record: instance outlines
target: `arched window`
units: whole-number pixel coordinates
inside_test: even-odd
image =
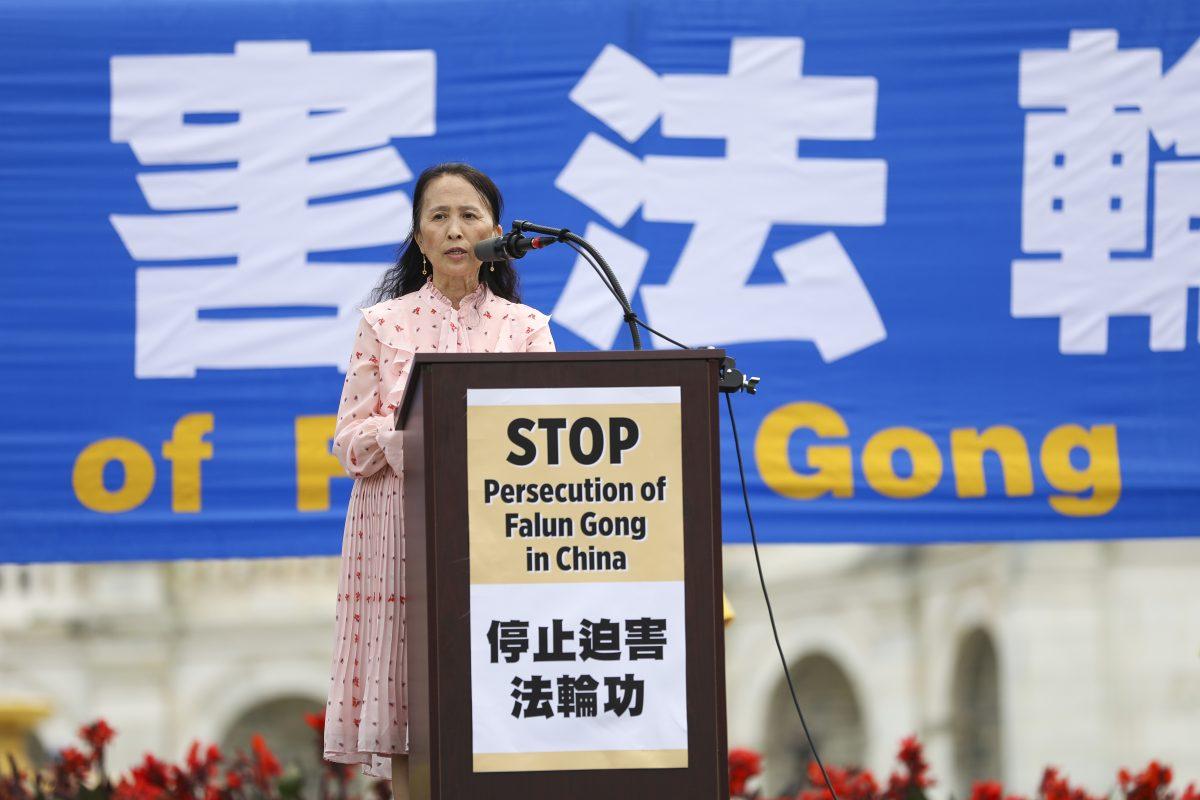
[[[989,634],[977,628],[965,636],[960,645],[953,682],[953,723],[955,764],[959,796],[969,796],[972,784],[977,781],[1002,779],[1001,727],[998,664],[996,650]]]
[[[863,765],[866,741],[860,704],[844,671],[831,657],[823,654],[810,654],[799,659],[791,668],[799,702],[822,759],[828,765]],[[786,680],[782,678],[772,696],[769,714],[769,744],[764,755],[768,793],[790,792],[806,784],[805,777],[812,755],[794,708]]]
[[[305,713],[324,713],[324,702],[305,696],[284,696],[269,700],[249,708],[231,724],[221,741],[221,749],[230,758],[238,749],[251,756],[251,737],[260,733],[285,770],[291,765],[298,767],[307,786],[315,786],[315,780],[321,771],[321,757],[316,739],[317,733],[305,723]]]

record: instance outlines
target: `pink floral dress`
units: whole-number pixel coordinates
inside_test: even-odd
[[[402,433],[394,429],[393,414],[401,400],[415,352],[515,352],[555,350],[546,315],[529,307],[496,297],[484,284],[460,301],[458,309],[429,281],[418,291],[363,309],[342,392],[332,450],[354,482],[346,516],[336,610],[335,642],[324,738],[324,758],[332,762],[362,764],[364,775],[391,778],[391,755],[408,753],[407,677],[405,603]]]

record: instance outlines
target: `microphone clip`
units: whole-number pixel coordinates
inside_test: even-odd
[[[501,237],[501,242],[497,244],[502,250],[505,256],[510,259],[522,259],[528,250],[520,247],[521,240],[525,238],[518,232],[514,230]]]
[[[734,358],[726,356],[723,360],[719,370],[718,388],[721,392],[728,393],[743,391],[752,395],[756,394],[758,385],[761,379],[754,376],[748,376],[736,368],[736,363]]]
[[[478,247],[487,247],[487,253],[480,253],[477,248],[476,255],[483,260],[493,260],[497,258],[512,260],[523,258],[531,250],[537,250],[560,241],[559,237],[553,236],[540,236],[529,238],[522,235],[522,231],[514,224],[513,229],[508,233],[482,243]],[[490,254],[488,258],[483,257]]]

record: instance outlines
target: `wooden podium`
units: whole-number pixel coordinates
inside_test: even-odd
[[[397,411],[397,428],[404,431],[408,678],[410,729],[410,790],[413,798],[440,800],[605,800],[648,797],[728,798],[719,482],[718,375],[723,350],[682,351],[490,354],[416,354],[404,401]],[[681,533],[660,526],[655,536],[677,536],[683,554],[672,548],[682,576],[679,607],[686,631],[672,630],[679,645],[678,708],[686,701],[685,749],[675,749],[676,766],[632,766],[646,753],[632,750],[604,763],[574,759],[571,751],[553,753],[553,766],[477,771],[482,762],[474,745],[472,690],[472,647],[488,647],[472,629],[472,534],[470,476],[481,469],[468,444],[468,397],[482,396],[482,390],[540,390],[550,397],[570,397],[572,391],[594,391],[605,397],[638,396],[637,386],[676,391],[679,456],[645,447],[638,456],[679,464]],[[595,724],[590,720],[533,720],[522,721],[528,728]],[[498,449],[518,451],[501,430],[494,430]],[[618,717],[613,710],[605,717],[617,726],[630,724],[632,711]],[[561,664],[527,665],[551,676],[563,671]],[[613,583],[614,601],[632,584]],[[660,432],[648,428],[640,434],[644,443]],[[614,463],[621,453],[610,454],[598,467]],[[579,434],[580,450],[596,444]],[[647,660],[631,662],[636,667],[659,668]],[[505,698],[517,718],[521,703]],[[479,447],[481,423],[476,424],[474,447]],[[611,743],[612,748],[629,747],[629,741]],[[646,698],[646,713],[653,711],[652,698]],[[646,569],[657,566],[643,558]]]

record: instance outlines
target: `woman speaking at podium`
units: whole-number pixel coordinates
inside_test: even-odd
[[[414,354],[421,352],[514,352],[555,350],[546,315],[520,303],[517,275],[508,261],[481,262],[473,253],[475,243],[501,234],[502,197],[492,179],[465,163],[435,165],[419,175],[413,194],[412,228],[396,265],[385,273],[372,298],[377,303],[363,310],[353,342],[335,428],[333,451],[354,482],[346,516],[336,610],[335,642],[324,738],[324,758],[333,762],[361,764],[365,775],[393,778],[393,794],[400,800],[408,798],[408,715],[405,600],[402,433],[394,429],[393,415],[401,400]]]

